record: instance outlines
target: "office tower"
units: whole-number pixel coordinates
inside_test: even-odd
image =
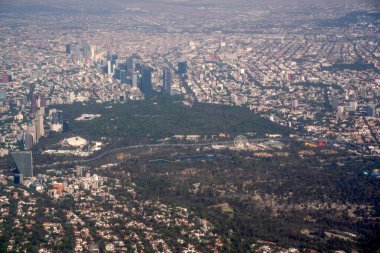
[[[369,104],[368,106],[367,104],[366,111],[366,115],[370,117],[374,117],[376,113],[376,106],[373,104]]]
[[[171,76],[170,69],[166,67],[163,71],[163,88],[162,92],[164,96],[170,96],[171,94]]]
[[[116,68],[115,64],[113,70],[114,70],[113,73],[113,77],[116,79],[120,80],[120,69]]]
[[[112,65],[117,65],[118,63],[118,56],[116,54],[112,54],[114,55],[111,55],[111,61]]]
[[[46,98],[44,95],[39,95],[39,107],[41,108],[42,107],[46,107],[47,103]]]
[[[135,60],[134,69],[135,71],[141,73],[142,73],[143,65],[140,63],[136,61]]]
[[[183,62],[179,62],[178,65],[178,73],[179,75],[183,75],[187,74],[187,62],[185,61]]]
[[[31,112],[33,113],[37,112],[39,107],[40,107],[40,101],[37,95],[35,94],[33,94],[31,98]]]
[[[24,148],[27,150],[29,150],[33,147],[34,141],[34,137],[31,133],[27,132],[24,132],[23,139],[24,144]]]
[[[71,45],[70,44],[66,44],[66,54],[71,54]]]
[[[19,174],[21,174],[25,177],[33,177],[33,165],[32,152],[30,151],[18,151],[14,152],[11,152],[11,156],[12,156],[15,162],[17,170],[18,170]]]
[[[95,45],[91,45],[90,47],[91,55],[91,59],[94,59],[96,54],[96,46]]]
[[[139,85],[138,86],[139,82],[139,73],[137,72],[133,72],[132,77],[132,87],[135,88],[140,88],[138,87]]]
[[[112,75],[113,71],[112,67],[112,63],[109,59],[108,64],[107,73],[109,76]]]
[[[34,124],[32,123],[34,122],[28,122],[27,125],[27,131],[33,138],[33,144],[37,143],[36,134],[36,128]]]
[[[35,116],[36,128],[36,137],[37,141],[38,141],[40,137],[44,136],[44,112],[43,114],[44,108],[40,108],[40,109]]]
[[[120,80],[122,83],[126,83],[127,81],[127,76],[126,78],[127,74],[127,71],[125,70],[120,70]]]
[[[153,91],[152,88],[152,73],[151,68],[147,67],[144,66],[143,68],[141,86],[141,90],[145,96],[145,97],[149,97],[152,96]]]
[[[119,68],[120,70],[124,70],[127,71],[127,64],[124,62],[119,62]]]
[[[134,57],[132,56],[130,57],[128,57],[127,60],[127,75],[128,77],[132,77],[132,75],[135,70],[135,64]]]
[[[87,42],[84,42],[83,45],[83,54],[86,56],[88,56],[90,51],[90,47]]]

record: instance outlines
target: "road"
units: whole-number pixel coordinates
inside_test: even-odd
[[[198,147],[216,145],[232,145],[234,142],[234,140],[230,140],[228,141],[220,141],[200,143],[176,143],[168,144],[170,143],[150,144],[141,144],[129,146],[125,146],[111,149],[103,152],[91,158],[78,160],[70,161],[70,163],[79,164],[92,162],[100,159],[110,154],[116,153],[122,151],[144,148],[165,147]],[[271,140],[276,141],[286,141],[291,139],[289,138],[255,138],[253,139],[248,139],[249,142],[262,142]],[[290,140],[303,142],[306,141],[311,141],[309,138],[302,138],[295,139]],[[371,155],[362,155],[359,157],[374,157]],[[371,145],[380,145],[375,143],[371,143]],[[349,156],[350,158],[357,157],[356,155],[354,156]],[[340,143],[344,145],[348,143]],[[338,143],[337,141],[332,143]],[[365,146],[364,144],[359,146]],[[58,165],[62,163],[57,163]],[[348,157],[344,157],[343,159]]]
[[[198,147],[216,145],[230,145],[234,143],[233,139],[232,141],[221,141],[202,143],[182,143],[170,144],[166,143],[158,144],[143,144],[128,146],[120,147],[108,150],[91,158],[87,159],[74,161],[74,162],[79,163],[86,163],[94,161],[102,158],[107,155],[118,152],[123,151],[134,149],[144,148],[163,147]],[[247,141],[255,142],[259,142],[271,140],[278,140],[280,139],[262,138],[257,138],[255,139],[250,139]]]

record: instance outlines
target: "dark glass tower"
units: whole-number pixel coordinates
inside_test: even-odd
[[[71,45],[70,44],[66,44],[66,54],[71,54]]]
[[[153,92],[152,85],[152,72],[151,68],[144,66],[142,69],[142,75],[141,86],[141,90],[145,96],[145,97],[149,97],[152,96]]]
[[[183,62],[179,62],[178,65],[178,74],[181,75],[187,74],[187,62],[185,61]]]
[[[25,177],[33,177],[33,165],[32,152],[30,151],[15,151],[17,152],[12,152],[11,154],[15,162],[17,170],[18,170],[20,174],[21,174]]]

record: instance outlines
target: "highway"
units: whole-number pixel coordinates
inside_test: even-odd
[[[166,147],[202,147],[214,145],[230,145],[234,144],[234,140],[230,140],[228,141],[219,141],[199,143],[164,143],[144,144],[140,144],[128,146],[119,147],[107,150],[95,156],[90,158],[70,161],[70,163],[79,164],[87,163],[95,161],[100,159],[110,154],[116,153],[122,151],[145,148]],[[313,141],[309,139],[301,137],[297,139],[283,138],[260,138],[248,139],[249,142],[262,142],[271,140],[276,141],[285,141],[290,140],[303,142],[306,141]],[[350,158],[365,157],[376,157],[376,155],[368,155],[364,154],[360,155],[358,154],[353,156],[349,156]],[[362,147],[367,145],[360,145],[350,144],[357,147],[359,146]],[[331,144],[338,144],[338,142],[329,142],[331,146]],[[348,143],[341,142],[340,144],[347,145]],[[371,143],[371,145],[380,145],[375,143]],[[343,159],[345,158],[340,158]]]
[[[73,162],[80,163],[86,163],[98,160],[104,157],[105,156],[110,154],[133,149],[145,148],[162,147],[199,147],[203,146],[220,145],[229,145],[234,144],[234,143],[233,139],[232,141],[218,141],[214,142],[198,143],[176,143],[170,144],[166,143],[156,144],[143,144],[114,148],[103,152],[103,153],[99,154],[94,157],[87,159],[79,160]],[[279,140],[281,139],[261,138],[257,138],[255,139],[248,139],[248,141],[253,142],[259,142],[271,140]]]

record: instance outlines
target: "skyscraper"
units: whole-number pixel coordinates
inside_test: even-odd
[[[126,75],[127,75],[126,72],[127,74],[126,70],[120,70],[120,80],[122,83],[126,83],[127,82],[127,78]]]
[[[70,44],[66,44],[66,54],[71,54],[71,45]]]
[[[132,77],[132,87],[135,88],[139,88],[139,73],[137,72],[133,72]]]
[[[86,42],[84,42],[83,45],[83,54],[86,56],[88,56],[90,51],[90,47],[88,43]]]
[[[152,73],[151,68],[144,66],[143,68],[141,86],[141,90],[145,96],[145,97],[149,97],[152,96],[153,91],[152,88]]]
[[[164,96],[170,96],[171,94],[171,76],[170,69],[166,67],[163,71],[163,88],[162,92]]]
[[[108,64],[107,72],[108,76],[111,76],[113,74],[112,63],[109,59]]]
[[[34,136],[31,134],[27,132],[24,132],[23,140],[24,142],[24,147],[26,150],[30,150],[33,146],[34,142]]]
[[[27,127],[27,131],[33,138],[33,143],[34,145],[37,141],[36,134],[36,126],[32,123],[34,122],[28,122]]]
[[[44,117],[43,108],[40,108],[40,109],[35,116],[36,128],[36,137],[37,141],[38,141],[40,137],[44,136]]]
[[[95,45],[91,45],[90,47],[91,55],[91,59],[94,59],[95,58],[96,50],[96,46]]]
[[[11,154],[15,162],[17,170],[18,170],[20,174],[21,174],[25,177],[33,177],[33,165],[32,152],[30,151],[15,151],[17,152],[12,152]]]
[[[131,78],[133,73],[135,70],[135,66],[134,57],[132,56],[130,57],[128,57],[127,60],[127,76]]]
[[[178,74],[181,75],[187,74],[187,62],[185,61],[181,62],[179,62],[178,65]]]

